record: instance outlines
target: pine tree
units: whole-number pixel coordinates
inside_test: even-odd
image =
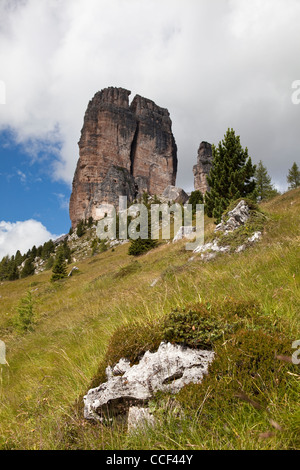
[[[19,266],[22,264],[24,258],[21,253],[20,250],[17,250],[16,254],[15,255],[15,261],[18,267]]]
[[[72,263],[71,262],[71,250],[67,242],[67,238],[66,237],[63,243],[62,248],[62,249],[64,253],[64,257],[67,261],[68,264]]]
[[[253,179],[256,167],[252,163],[251,159],[248,155],[248,148],[243,149],[240,142],[240,137],[235,135],[234,129],[228,129],[224,137],[223,141],[219,143],[218,147],[212,145],[213,157],[213,165],[211,170],[207,179],[210,189],[206,194],[205,199],[205,208],[208,216],[216,218],[219,223],[222,214],[228,206],[231,201],[242,197],[246,197],[252,195],[255,189],[255,182]]]
[[[268,173],[266,168],[263,164],[261,160],[260,160],[256,169],[255,173],[256,191],[257,197],[259,201],[267,199],[269,199],[279,194],[278,192],[274,187],[271,182],[271,178]]]
[[[21,272],[21,278],[24,278],[33,275],[35,271],[35,269],[32,258],[30,257],[26,259],[24,266]]]
[[[287,176],[287,181],[289,184],[289,189],[294,189],[300,186],[300,172],[297,164],[294,162]]]
[[[17,264],[14,257],[12,257],[9,268],[8,279],[10,281],[17,280],[19,277],[19,273]]]
[[[10,260],[9,256],[6,256],[2,258],[0,265],[0,280],[2,281],[7,280],[9,274],[9,270]]]
[[[36,256],[40,258],[42,254],[43,247],[41,244],[37,249]]]
[[[31,250],[31,256],[34,260],[36,258],[37,254],[37,249],[35,245],[34,245]]]
[[[62,249],[58,249],[55,261],[53,266],[51,280],[53,282],[64,278],[67,277],[67,267],[64,255],[64,250]]]
[[[48,240],[50,241],[44,243],[42,250],[41,256],[43,260],[47,260],[54,251],[55,250],[55,246],[53,241],[52,240]]]
[[[128,255],[138,256],[145,253],[154,248],[157,247],[158,243],[157,239],[152,239],[151,236],[151,212],[150,208],[151,206],[149,204],[148,209],[148,238],[146,239],[141,238],[133,239],[130,240],[130,245],[128,251]],[[147,197],[147,202],[148,201],[148,197],[146,196],[145,198]],[[147,193],[144,193],[145,196]]]
[[[83,236],[85,232],[85,225],[83,220],[82,220],[78,223],[76,233],[79,238]]]
[[[196,190],[192,192],[190,197],[188,203],[192,205],[192,213],[195,214],[196,212],[196,205],[199,204],[203,204],[203,196],[201,192],[202,191]]]

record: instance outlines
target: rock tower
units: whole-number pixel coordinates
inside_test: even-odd
[[[103,203],[113,204],[118,207],[119,196],[126,196],[130,202],[146,192],[152,195],[160,195],[168,185],[175,185],[177,169],[177,148],[172,131],[172,124],[168,110],[158,106],[152,101],[137,94],[129,105],[130,91],[122,88],[109,87],[97,93],[89,103],[85,115],[79,143],[79,158],[74,176],[70,204],[70,216],[73,228],[77,225],[80,220],[87,219],[91,216],[97,220],[96,210],[99,205]]]

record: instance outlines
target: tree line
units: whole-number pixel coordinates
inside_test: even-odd
[[[212,153],[213,157],[211,170],[207,178],[209,189],[205,195],[198,191],[193,191],[188,202],[193,205],[193,212],[196,208],[196,204],[204,203],[206,215],[215,219],[216,223],[220,222],[223,213],[232,201],[245,197],[258,202],[269,199],[279,194],[273,184],[266,168],[260,159],[258,165],[253,165],[247,147],[243,149],[240,140],[233,129],[228,129],[222,141],[216,146],[212,145]],[[0,281],[9,280],[11,281],[33,275],[35,271],[35,262],[37,258],[47,262],[46,269],[53,268],[52,281],[66,276],[65,260],[71,263],[71,252],[66,240],[56,249],[54,242],[50,240],[37,248],[35,246],[24,255],[18,250],[13,257],[5,256],[0,263]],[[131,242],[129,254],[138,255],[154,247],[156,241],[139,239]],[[294,162],[287,175],[288,188],[293,189],[300,186],[300,173],[298,165]],[[79,238],[83,236],[87,228],[91,227],[94,222],[91,216],[89,219],[80,221],[76,228],[76,233]],[[148,207],[148,195],[144,194],[143,201]],[[154,203],[160,202],[155,196]],[[70,229],[69,236],[74,231]]]
[[[67,243],[67,239],[57,248],[53,240],[49,240],[39,247],[34,246],[23,255],[22,255],[19,249],[13,256],[7,256],[3,257],[0,263],[0,281],[10,280],[11,281],[21,278],[25,278],[34,274],[36,269],[36,261],[39,260],[46,262],[45,269],[50,269],[54,266],[58,253],[62,251],[67,262],[71,262],[71,251]]]

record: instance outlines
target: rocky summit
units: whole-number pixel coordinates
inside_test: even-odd
[[[79,158],[74,177],[70,205],[70,216],[73,228],[77,225],[79,221],[91,217],[97,220],[97,207],[103,203],[114,204],[117,208],[119,196],[127,196],[129,203],[146,192],[151,195],[160,195],[168,185],[175,185],[177,169],[177,148],[172,131],[172,124],[168,110],[158,106],[152,101],[137,94],[129,105],[130,91],[122,88],[110,87],[97,92],[89,103],[85,115],[79,143]]]

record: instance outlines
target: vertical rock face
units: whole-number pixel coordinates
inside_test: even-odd
[[[207,182],[207,177],[209,173],[212,166],[212,145],[206,142],[201,142],[198,152],[197,163],[193,168],[194,178],[194,189],[201,191],[202,194],[205,194],[209,190],[209,186]]]
[[[91,216],[97,220],[96,209],[101,203],[118,204],[119,195],[127,196],[130,202],[145,191],[151,194],[159,194],[170,184],[175,185],[177,166],[177,147],[171,129],[172,124],[167,110],[159,107],[152,101],[137,95],[129,107],[129,99],[130,91],[120,88],[111,87],[98,92],[89,103],[85,116],[79,144],[79,158],[73,181],[72,195],[70,201],[70,216],[73,228],[81,220]]]
[[[142,179],[148,183],[148,190],[149,194],[161,194],[168,185],[175,185],[177,169],[177,150],[174,138],[171,129],[171,121],[167,109],[160,108],[152,101],[137,95],[133,100],[130,108],[136,117],[138,123],[137,128],[134,145],[132,163],[133,161],[132,173],[135,178]]]

